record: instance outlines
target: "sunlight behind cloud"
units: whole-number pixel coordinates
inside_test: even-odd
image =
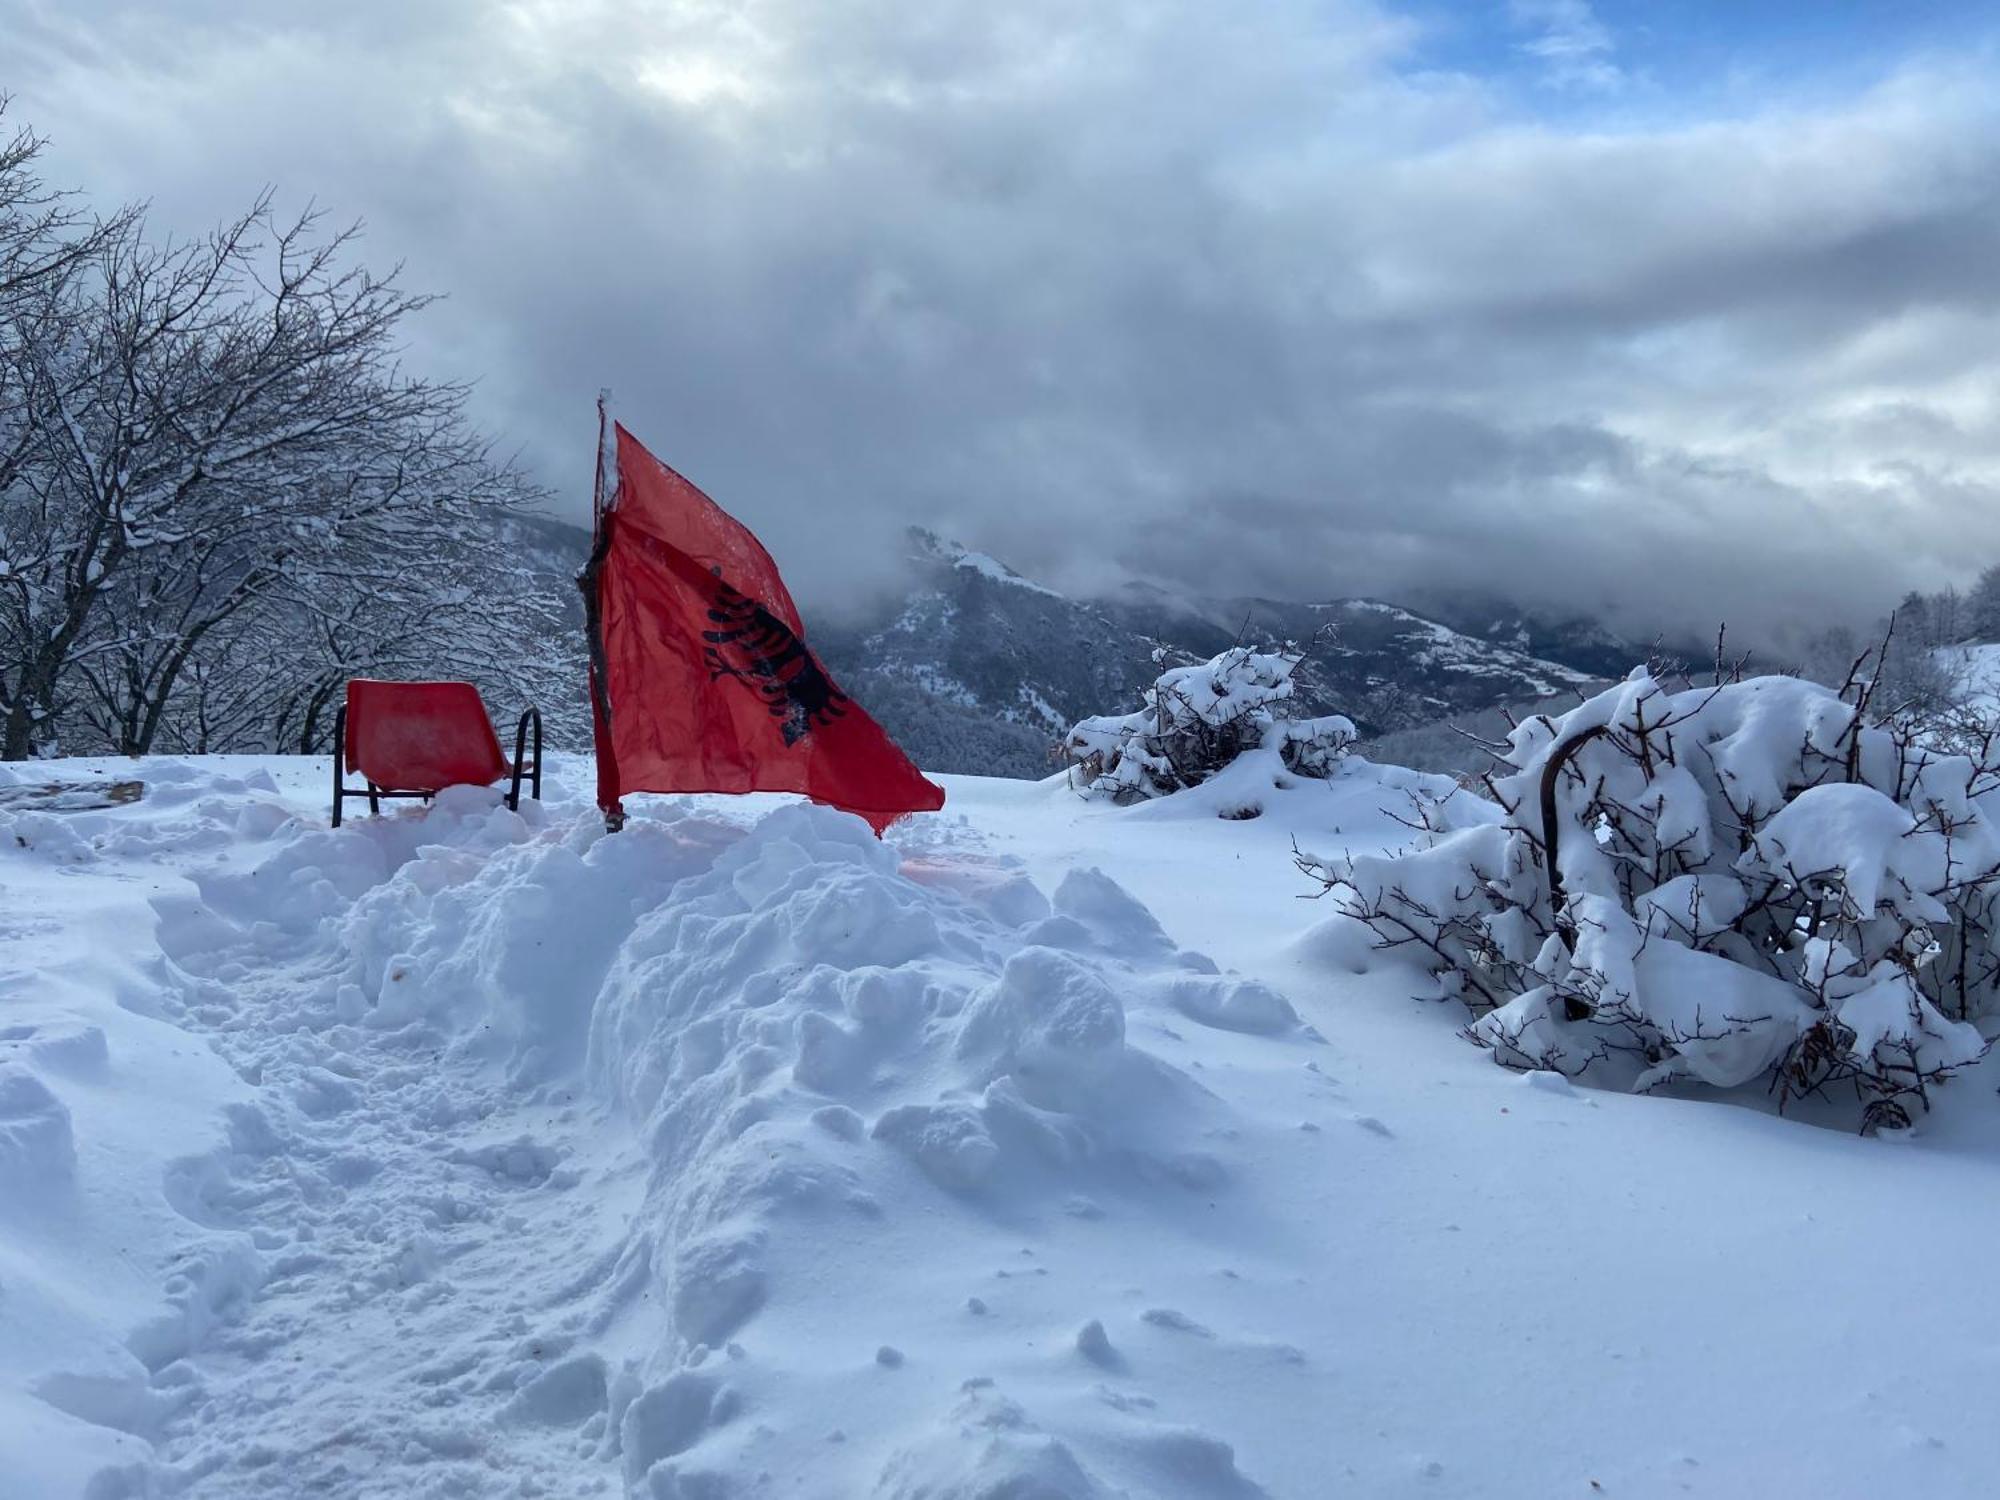
[[[695,108],[714,102],[746,104],[757,102],[765,92],[740,70],[712,56],[672,54],[642,59],[635,68],[639,87],[658,94],[679,105]]]

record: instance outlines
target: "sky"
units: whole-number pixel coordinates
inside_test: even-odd
[[[411,368],[476,379],[475,416],[578,519],[586,515],[599,387],[632,431],[761,534],[806,602],[831,608],[888,585],[906,525],[944,530],[1062,588],[1103,589],[1133,576],[1211,593],[1311,598],[1471,587],[1645,631],[1731,629],[1767,639],[1830,619],[1867,620],[1908,587],[1962,586],[2000,554],[2000,23],[1990,4],[1743,0],[1232,0],[341,0],[0,0],[0,93],[49,143],[45,174],[107,203],[145,198],[161,231],[196,232],[271,185],[281,204],[366,222],[361,255],[444,297],[411,331]]]

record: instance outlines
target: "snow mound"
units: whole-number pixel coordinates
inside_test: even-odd
[[[881,842],[859,820],[813,806],[783,806],[748,828],[672,803],[604,838],[587,815],[505,810],[489,792],[459,789],[419,815],[284,831],[255,862],[221,866],[155,903],[181,1006],[235,1033],[251,1007],[271,1038],[233,1060],[276,1102],[245,1113],[228,1147],[190,1169],[189,1204],[225,1218],[256,1192],[272,1158],[315,1161],[307,1194],[369,1197],[375,1269],[345,1297],[474,1301],[457,1230],[464,1220],[551,1211],[586,1178],[597,1185],[570,1264],[552,1268],[514,1312],[511,1360],[480,1344],[440,1360],[440,1379],[482,1418],[376,1435],[379,1462],[491,1464],[496,1453],[564,1443],[641,1495],[706,1495],[745,1471],[809,1477],[819,1494],[1109,1496],[1165,1468],[1186,1473],[1188,1494],[1251,1494],[1221,1438],[1131,1416],[1117,1432],[1045,1432],[1025,1413],[1042,1398],[1064,1411],[1120,1361],[1085,1360],[1053,1332],[1044,1359],[993,1389],[988,1358],[1019,1345],[997,1312],[978,1316],[989,1340],[964,1341],[968,1286],[949,1273],[914,1323],[879,1283],[917,1229],[987,1245],[997,1224],[1091,1223],[1112,1206],[1172,1237],[1231,1193],[1245,1121],[1140,1040],[1192,1024],[1272,1049],[1311,1045],[1286,999],[1174,947],[1148,909],[1098,869],[1070,869],[1046,895],[1014,869]],[[479,1194],[394,1194],[403,1129],[381,1117],[388,1097],[404,1120],[451,1132],[446,1166],[479,1182]],[[271,1471],[295,1487],[327,1480],[303,1438]],[[878,1390],[864,1393],[820,1351],[849,1342]],[[244,1285],[319,1251],[303,1242],[242,1267]],[[52,1125],[34,1124],[36,1171],[48,1176],[62,1154]],[[840,1307],[854,1327],[829,1335],[829,1279],[857,1289]],[[834,1451],[802,1415],[850,1412]],[[939,1403],[935,1375],[956,1366],[960,1397]],[[1085,1304],[1059,1315],[1069,1329],[1103,1316]],[[207,1472],[197,1446],[173,1473]]]
[[[36,1075],[21,1067],[0,1064],[0,1189],[18,1202],[51,1193],[66,1185],[74,1172],[75,1152],[69,1111]]]

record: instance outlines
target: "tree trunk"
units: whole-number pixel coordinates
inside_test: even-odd
[[[23,691],[15,697],[0,728],[0,761],[22,761],[28,759],[32,751],[34,718],[25,686]]]

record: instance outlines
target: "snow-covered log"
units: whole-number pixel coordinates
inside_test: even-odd
[[[2000,898],[2000,758],[1939,754],[1895,724],[1877,725],[1837,692],[1781,676],[1670,691],[1643,670],[1557,719],[1540,715],[1519,725],[1488,788],[1502,816],[1448,802],[1427,817],[1423,846],[1405,855],[1301,858],[1300,862],[1381,945],[1413,954],[1476,1013],[1468,1035],[1512,1066],[1602,1075],[1642,1089],[1684,1079],[1727,1088],[1767,1078],[1782,1102],[1844,1084],[1856,1090],[1868,1125],[1908,1123],[1940,1079],[1980,1058],[1987,1044],[1978,1023],[2000,1011],[2000,965],[1993,942]]]

